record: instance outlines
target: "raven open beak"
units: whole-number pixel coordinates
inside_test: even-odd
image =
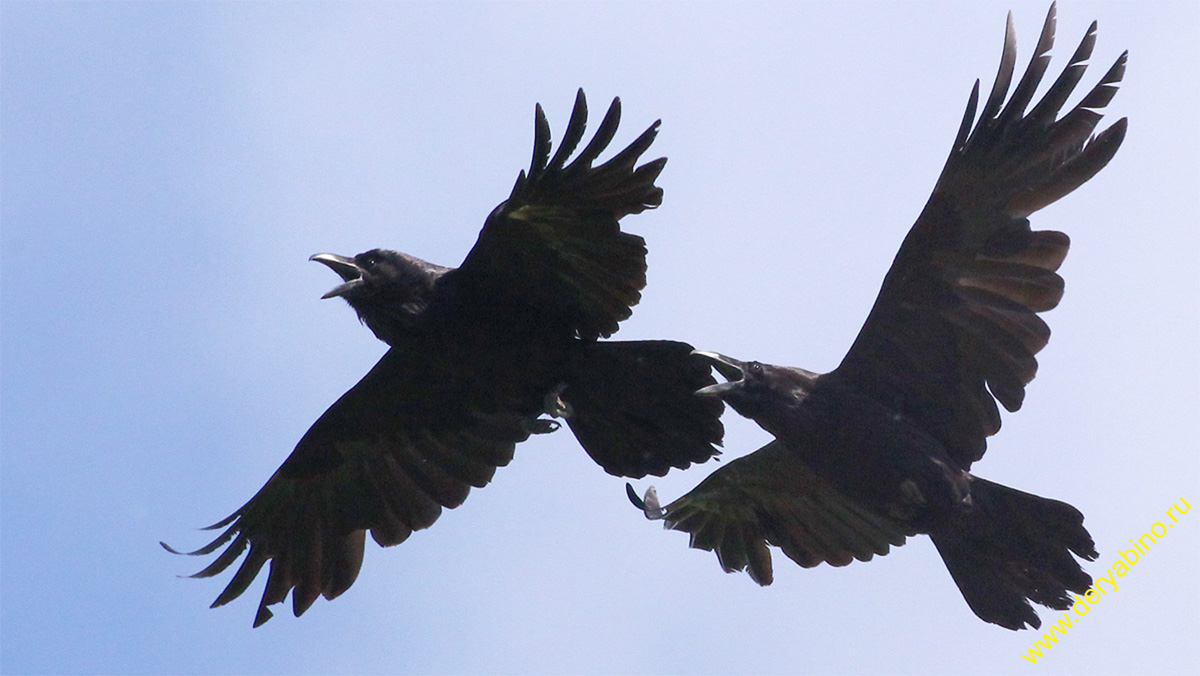
[[[310,256],[309,260],[324,264],[339,275],[345,282],[335,287],[323,295],[322,300],[337,296],[344,296],[364,283],[362,277],[362,270],[353,259],[330,253],[321,253]]]
[[[743,383],[745,372],[745,363],[715,352],[694,350],[690,353],[707,359],[711,364],[728,382],[714,384],[696,390],[695,394],[701,396],[719,396],[739,388]]]

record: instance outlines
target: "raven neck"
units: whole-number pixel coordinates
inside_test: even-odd
[[[392,346],[397,346],[411,343],[420,333],[419,320],[425,307],[426,302],[407,302],[393,305],[384,305],[372,307],[369,312],[359,312],[359,318],[375,335],[378,339]]]

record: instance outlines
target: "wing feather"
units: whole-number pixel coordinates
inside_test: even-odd
[[[1006,23],[1006,28],[1001,60],[997,74],[988,98],[981,113],[981,120],[988,124],[980,127],[977,131],[982,132],[994,127],[993,122],[997,117],[1010,85],[1015,66],[1016,52],[1016,37],[1012,12],[1008,12]]]
[[[1056,7],[1052,4],[1050,8],[1031,61],[1020,81],[1014,90],[1007,105],[997,120],[997,126],[1004,127],[1018,121],[1032,99],[1048,67],[1050,60],[1049,52],[1053,48],[1056,24]],[[1012,30],[1011,15],[1010,11],[1008,29]]]
[[[1019,409],[1037,369],[1036,355],[1047,343],[1051,330],[1037,315],[1058,306],[1065,286],[1057,271],[1070,248],[1067,236],[1055,231],[1032,231],[1026,217],[1078,188],[1107,164],[1121,144],[1127,124],[1123,118],[1097,136],[1092,135],[1123,76],[1127,55],[1123,54],[1074,108],[1060,118],[1058,114],[1081,78],[1096,41],[1096,24],[1091,26],[1065,68],[1038,103],[1025,113],[1047,70],[1054,39],[1056,11],[1052,5],[1027,69],[1007,100],[1015,59],[1015,35],[1009,14],[1000,68],[987,100],[972,128],[979,88],[976,82],[950,155],[926,207],[904,241],[862,330],[838,370],[861,390],[920,422],[965,469],[986,450],[986,438],[1001,427],[996,401],[1012,412]]]
[[[665,507],[664,526],[690,534],[690,547],[715,552],[724,572],[747,571],[756,583],[769,586],[773,578],[769,545],[780,548],[786,556],[804,568],[826,563],[837,566],[846,565],[855,560],[866,561],[904,543],[907,533],[888,519],[878,515],[839,492],[776,440],[758,450],[738,459],[712,473],[694,489]]]
[[[283,602],[291,592],[294,615],[302,615],[319,597],[334,598],[351,587],[361,567],[367,530],[382,547],[401,543],[415,531],[430,527],[445,509],[461,505],[472,488],[486,485],[496,469],[510,461],[515,445],[530,434],[518,415],[482,414],[463,406],[463,400],[430,402],[431,390],[413,391],[424,384],[430,370],[439,371],[436,361],[419,357],[420,351],[390,350],[370,372],[313,424],[292,454],[252,499],[230,516],[212,527],[226,529],[213,541],[189,554],[207,555],[227,545],[214,561],[192,577],[213,577],[246,556],[212,606],[222,606],[240,596],[267,566],[267,581],[255,620],[256,627],[272,616],[268,606]]]
[[[559,147],[546,167],[547,171],[557,172],[562,170],[567,160],[574,151],[584,134],[586,128],[587,110],[586,101],[581,88],[577,95],[564,135]]]
[[[654,184],[664,165],[665,158],[637,165],[656,137],[658,121],[602,165],[592,166],[616,135],[621,110],[619,100],[614,100],[592,139],[574,159],[567,162],[583,138],[587,119],[586,99],[580,89],[562,142],[551,158],[549,128],[540,106],[536,109],[535,152],[528,172],[520,174],[511,195],[488,216],[477,242],[459,268],[442,277],[443,295],[454,299],[471,298],[482,304],[536,308],[533,321],[558,323],[586,340],[609,336],[617,330],[619,322],[629,317],[646,282],[645,243],[641,237],[621,231],[619,219],[660,205],[663,191]]]

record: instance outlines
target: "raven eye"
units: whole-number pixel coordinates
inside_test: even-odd
[[[757,362],[750,362],[748,370],[753,375],[761,375],[763,371],[761,364]]]

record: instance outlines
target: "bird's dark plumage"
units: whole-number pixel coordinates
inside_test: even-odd
[[[1108,164],[1125,136],[1124,118],[1097,136],[1091,136],[1124,73],[1125,53],[1069,113],[1058,113],[1080,79],[1095,42],[1094,22],[1064,71],[1035,106],[1028,107],[1047,67],[1055,29],[1053,5],[1027,71],[1010,94],[1016,46],[1010,14],[999,75],[976,121],[977,82],[949,158],[930,199],[900,248],[865,324],[838,369],[824,375],[704,353],[730,382],[704,388],[699,393],[718,397],[777,437],[771,444],[720,468],[688,494],[659,510],[654,499],[638,505],[671,528],[691,533],[691,546],[716,552],[725,571],[746,570],[760,585],[772,582],[768,545],[776,545],[801,566],[867,561],[917,533],[929,534],[972,610],[982,619],[1013,629],[1041,624],[1029,602],[1064,610],[1070,603],[1068,592],[1083,593],[1092,581],[1071,555],[1092,559],[1097,554],[1079,511],[1067,504],[1017,491],[976,477],[969,471],[1000,427],[999,405],[1016,412],[1037,369],[1036,355],[1047,343],[1050,329],[1037,314],[1055,308],[1063,294],[1063,279],[1056,273],[1070,242],[1062,232],[1031,230],[1027,216],[1074,190]]]
[[[580,90],[562,143],[551,157],[550,132],[540,105],[536,111],[535,149],[530,171],[521,173],[510,196],[489,214],[476,243],[457,270],[378,248],[351,258],[332,254],[313,255],[344,280],[324,297],[343,297],[378,338],[392,346],[375,367],[314,423],[279,469],[250,501],[212,529],[225,529],[217,539],[192,554],[222,553],[196,577],[218,575],[245,553],[240,567],[213,605],[219,607],[242,594],[267,563],[271,567],[254,626],[272,617],[268,607],[291,597],[298,617],[320,596],[333,599],[352,585],[361,566],[366,533],[382,546],[396,545],[464,501],[471,487],[483,487],[513,456],[514,446],[532,434],[555,428],[541,413],[564,416],[587,451],[608,472],[637,478],[709,459],[721,441],[720,402],[697,400],[692,391],[715,382],[706,363],[692,355],[690,345],[668,341],[603,342],[631,312],[646,282],[645,242],[620,228],[619,219],[659,205],[663,192],[654,183],[666,159],[637,164],[656,136],[657,122],[609,161],[593,165],[615,135],[621,112],[615,99],[591,141],[568,163],[583,137],[588,108]]]

